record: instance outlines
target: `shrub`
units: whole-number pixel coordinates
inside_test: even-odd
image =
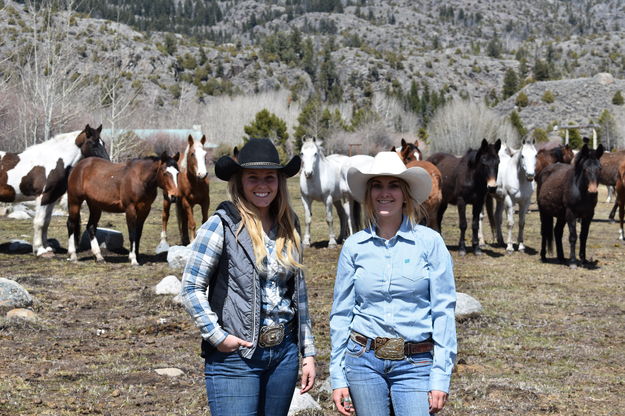
[[[546,142],[549,140],[547,132],[545,130],[538,128],[537,128],[532,131],[532,138],[537,142]]]
[[[555,97],[552,91],[550,90],[546,90],[543,95],[541,99],[544,102],[550,104],[554,102],[555,101]]]
[[[529,105],[529,100],[527,96],[524,92],[520,92],[517,96],[516,100],[515,101],[515,105],[516,105],[521,108],[526,107]]]
[[[623,105],[625,102],[625,101],[620,90],[617,90],[612,99],[612,104],[617,105]]]

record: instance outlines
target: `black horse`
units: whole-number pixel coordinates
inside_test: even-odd
[[[541,225],[541,260],[545,263],[547,251],[551,252],[554,238],[556,242],[557,258],[559,262],[565,263],[562,240],[564,225],[568,224],[569,231],[570,257],[568,263],[570,267],[577,267],[577,262],[575,252],[575,245],[577,240],[576,221],[579,217],[581,223],[579,257],[583,265],[587,263],[586,256],[586,243],[597,200],[598,190],[598,181],[601,169],[600,160],[604,150],[602,144],[595,150],[590,149],[585,144],[575,157],[573,165],[558,163],[546,167],[537,178],[538,187],[537,196]],[[555,228],[553,224],[553,217],[557,218]]]
[[[487,192],[495,192],[499,161],[498,153],[501,147],[501,140],[497,140],[494,144],[489,144],[484,138],[479,149],[469,149],[462,158],[446,153],[436,153],[431,156],[427,160],[437,166],[441,172],[443,200],[438,211],[438,225],[440,230],[444,213],[450,203],[458,206],[460,237],[458,251],[460,255],[466,255],[465,234],[467,226],[466,213],[466,205],[471,203],[473,207],[472,232],[472,247],[475,255],[481,254],[478,237],[479,219]]]

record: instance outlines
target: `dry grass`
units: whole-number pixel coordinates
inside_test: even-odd
[[[209,415],[205,402],[198,335],[186,313],[167,297],[153,295],[151,288],[166,275],[181,273],[169,269],[163,257],[150,254],[159,241],[160,209],[157,203],[147,222],[142,243],[144,265],[130,268],[126,256],[109,253],[105,264],[96,264],[87,252],[81,253],[79,264],[69,264],[62,253],[54,259],[41,259],[28,255],[0,254],[1,276],[18,281],[38,300],[34,309],[41,320],[33,324],[0,321],[0,415],[65,415],[94,414],[123,415]],[[526,237],[527,254],[506,255],[502,248],[487,247],[484,256],[459,258],[454,251],[457,241],[457,214],[452,206],[444,221],[444,236],[454,255],[457,289],[476,297],[485,308],[482,317],[458,323],[459,365],[453,378],[451,398],[443,414],[452,415],[530,414],[593,415],[625,414],[621,407],[625,378],[625,329],[623,244],[617,240],[617,226],[606,221],[609,206],[600,201],[590,235],[587,253],[598,261],[598,269],[570,269],[561,265],[541,263],[536,252],[540,244],[537,212],[529,213]],[[328,320],[338,249],[323,248],[327,235],[319,203],[315,203],[313,238],[320,246],[307,250],[305,258],[317,342],[320,379],[328,378],[329,340]],[[31,222],[0,218],[0,244],[16,237],[31,240]],[[54,217],[49,235],[66,247],[65,217]],[[100,225],[116,227],[127,235],[122,215],[104,215]],[[156,374],[154,368],[178,367],[186,374],[173,380]],[[223,196],[224,185],[215,181],[211,191],[214,206]],[[315,392],[327,414],[333,414],[327,394]],[[298,197],[297,181],[292,180],[292,196]],[[301,203],[295,198],[294,206],[301,215]]]

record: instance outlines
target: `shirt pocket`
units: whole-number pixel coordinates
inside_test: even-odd
[[[428,270],[426,266],[421,262],[417,261],[414,259],[407,258],[402,260],[402,263],[399,270],[402,277],[414,282],[424,279],[428,277]]]

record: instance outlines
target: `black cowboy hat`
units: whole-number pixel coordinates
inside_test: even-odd
[[[243,168],[250,169],[275,169],[280,171],[288,177],[294,176],[299,171],[301,164],[301,160],[299,156],[295,156],[285,165],[281,165],[278,152],[271,140],[252,138],[239,150],[236,161],[229,156],[222,156],[215,164],[215,173],[218,178],[228,182],[232,176]]]

